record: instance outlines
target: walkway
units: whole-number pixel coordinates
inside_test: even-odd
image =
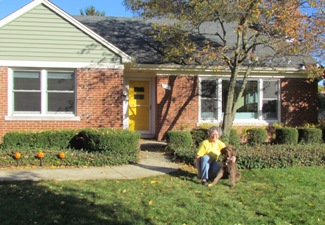
[[[57,168],[53,169],[45,168],[21,169],[2,169],[0,172],[0,181],[15,181],[30,180],[34,181],[45,180],[81,180],[104,179],[133,179],[137,178],[162,175],[170,173],[179,169],[179,165],[171,161],[170,156],[161,151],[157,151],[157,149],[162,147],[166,144],[157,142],[150,142],[146,141],[141,143],[140,162],[136,164],[126,165],[121,166],[103,167],[77,168]]]

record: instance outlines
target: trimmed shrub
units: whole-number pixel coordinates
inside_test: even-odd
[[[104,154],[110,158],[108,164],[112,165],[119,164],[123,164],[136,162],[138,159],[139,145],[140,133],[136,131],[132,131],[115,129],[103,128],[97,129],[87,129],[80,131],[75,139],[73,147],[75,145],[87,151],[92,152],[100,152]]]
[[[233,145],[235,148],[239,148],[238,147],[240,144],[240,138],[238,133],[236,129],[231,129],[229,140],[229,144]]]
[[[193,141],[192,137],[191,132],[187,131],[179,131],[171,130],[173,131],[169,131],[166,133],[167,141],[167,147],[172,151],[173,151],[176,157],[187,162],[193,163],[194,159],[195,159],[196,149],[194,145],[193,146]]]
[[[50,130],[46,131],[35,132],[25,131],[9,132],[4,135],[3,140],[3,144],[4,148],[16,148],[20,149],[25,148],[35,148],[33,149],[39,148],[46,149],[50,148],[65,149],[69,147],[69,143],[78,132],[79,131],[73,130]]]
[[[11,132],[6,134],[4,138],[3,149],[0,153],[4,155],[3,160],[0,164],[8,165],[15,162],[12,156],[14,152],[18,151],[25,156],[21,158],[20,163],[25,166],[31,166],[39,164],[39,160],[35,157],[38,151],[45,152],[45,157],[43,160],[43,165],[52,166],[92,166],[119,165],[137,162],[139,158],[139,145],[140,133],[133,131],[108,129],[100,128],[101,129],[71,130],[60,130],[37,132]],[[58,153],[64,149],[67,157],[63,160],[58,159]],[[83,151],[75,151],[70,148],[83,149]]]
[[[228,144],[233,145],[236,149],[240,144],[240,138],[236,129],[231,129],[229,137],[225,135],[222,135],[220,139],[222,141],[226,144]]]
[[[286,127],[282,128],[276,128],[276,133],[275,142],[278,144],[297,144],[298,142],[298,133],[297,129],[293,128]]]
[[[251,169],[274,168],[283,168],[297,166],[325,166],[325,151],[324,144],[314,144],[312,145],[265,145],[257,146],[253,148],[248,145],[241,145],[238,150],[237,161],[239,169]]]
[[[248,144],[255,145],[261,144],[265,143],[267,137],[267,133],[265,129],[263,128],[252,128],[247,130],[246,129],[247,140]]]
[[[201,128],[199,129],[193,129],[191,132],[192,137],[193,141],[195,147],[199,147],[200,143],[208,138],[208,134],[207,133],[208,129]]]
[[[302,144],[306,144],[311,143],[309,144],[316,143],[322,143],[322,131],[321,129],[313,128],[299,128],[298,131],[299,136],[298,137],[298,142]]]

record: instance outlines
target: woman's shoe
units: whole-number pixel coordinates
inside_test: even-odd
[[[201,182],[202,185],[207,186],[208,186],[208,184],[207,180],[203,179]]]

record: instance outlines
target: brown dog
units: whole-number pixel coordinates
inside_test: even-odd
[[[235,187],[235,182],[239,180],[241,176],[241,174],[237,172],[237,163],[235,158],[236,156],[236,152],[233,147],[232,145],[227,146],[221,150],[222,162],[222,167],[221,169],[214,180],[210,185],[209,183],[209,187],[212,187],[217,184],[220,179],[223,178],[229,178],[230,182],[230,187],[233,188]]]

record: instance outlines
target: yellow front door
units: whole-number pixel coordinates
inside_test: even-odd
[[[149,131],[150,126],[149,121],[150,112],[149,89],[149,81],[131,81],[133,80],[129,81],[129,130]]]

